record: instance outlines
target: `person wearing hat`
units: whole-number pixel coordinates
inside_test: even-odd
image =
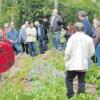
[[[91,37],[93,37],[92,26],[89,20],[86,12],[84,11],[79,11],[78,13],[78,17],[84,25],[84,32]]]
[[[93,40],[90,36],[86,35],[84,31],[84,27],[83,23],[79,22],[78,22],[76,23],[75,24],[75,32],[76,30],[75,34],[74,34],[69,38],[65,51],[65,69],[67,70],[66,73],[66,79],[67,93],[67,97],[70,98],[74,95],[73,88],[73,80],[77,75],[78,77],[78,93],[81,94],[79,93],[84,93],[85,91],[85,81],[86,71],[88,70],[90,58],[95,54],[95,49],[94,45]]]

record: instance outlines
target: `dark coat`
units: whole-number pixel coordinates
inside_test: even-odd
[[[51,16],[50,21],[50,27],[51,31],[55,32],[59,31],[61,27],[59,26],[61,26],[63,22],[63,18],[59,15],[55,16],[52,26],[51,27],[51,23],[53,16]]]

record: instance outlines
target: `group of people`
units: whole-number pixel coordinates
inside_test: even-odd
[[[99,45],[100,41],[100,19],[98,18],[94,18],[93,21],[93,25],[91,24],[87,15],[85,11],[79,11],[78,16],[80,20],[80,21],[75,23],[74,25],[75,31],[73,35],[68,39],[67,45],[65,51],[65,61],[66,77],[67,94],[68,99],[71,99],[69,98],[73,97],[74,93],[73,88],[73,80],[77,75],[78,79],[78,89],[77,93],[79,94],[81,93],[85,93],[85,79],[86,73],[90,65],[91,59],[94,60],[96,59],[94,55],[95,55],[95,50],[98,45]]]
[[[68,98],[70,98],[74,95],[73,88],[73,80],[77,75],[78,77],[78,93],[84,93],[85,91],[85,80],[86,72],[88,68],[90,59],[95,55],[95,49],[98,44],[99,44],[100,40],[100,19],[98,18],[94,18],[93,21],[93,26],[90,22],[86,12],[84,11],[79,11],[78,13],[78,17],[80,20],[80,22],[76,22],[76,23],[72,25],[72,24],[67,25],[67,30],[64,26],[63,23],[63,19],[61,15],[59,13],[57,9],[54,9],[49,21],[48,20],[46,17],[41,20],[43,21],[34,21],[36,22],[31,21],[27,21],[22,25],[20,30],[18,31],[16,30],[14,22],[13,22],[9,25],[7,22],[2,30],[0,28],[0,38],[6,39],[10,41],[15,52],[17,54],[21,52],[24,52],[28,54],[33,57],[34,55],[35,57],[38,53],[41,54],[46,53],[44,52],[48,50],[48,41],[49,43],[48,34],[48,29],[50,29],[50,35],[52,39],[53,49],[65,49],[65,69],[67,70],[66,77],[67,94]],[[38,41],[39,47],[38,45],[39,51],[37,53],[36,44]],[[68,42],[65,41],[69,40],[68,41]]]
[[[23,24],[22,26],[19,33],[19,41],[23,49],[23,52],[25,52],[30,55],[32,56],[36,56],[38,53],[41,54],[46,53],[44,52],[48,50],[48,37],[47,33],[48,29],[47,26],[48,28],[47,23],[48,23],[46,18],[44,18],[42,23],[39,23],[39,21],[32,22],[34,21],[29,22],[25,22],[24,26]],[[39,47],[39,52],[37,52],[36,45],[37,41],[39,45],[38,49]]]
[[[33,57],[34,56],[38,55],[36,54],[41,54],[48,50],[48,37],[47,33],[48,29],[48,24],[47,19],[46,17],[42,19],[41,23],[38,21],[32,22],[34,21],[28,21],[30,22],[26,21],[21,27],[20,30],[16,30],[14,22],[13,22],[9,25],[7,22],[4,26],[4,29],[0,30],[0,35],[1,39],[6,40],[8,40],[12,45],[13,51],[14,49],[15,54],[24,53],[24,51],[27,55],[28,54]],[[38,43],[39,52],[37,52],[36,45],[37,41]]]
[[[53,48],[55,49],[59,49],[59,47],[65,48],[65,62],[66,78],[67,94],[68,99],[69,99],[74,96],[73,85],[73,80],[77,75],[78,77],[78,94],[83,93],[85,93],[85,80],[86,72],[90,65],[92,60],[95,64],[97,59],[95,55],[95,50],[98,45],[99,45],[100,41],[100,19],[99,17],[95,17],[93,20],[93,25],[90,21],[86,12],[84,11],[79,11],[78,13],[78,17],[80,21],[76,21],[76,23],[74,24],[69,24],[67,27],[67,29],[63,27],[63,19],[60,14],[59,14],[57,9],[54,9],[50,20],[50,26],[52,33],[52,38]],[[60,44],[62,45],[59,45],[59,38],[60,40]],[[67,39],[67,43],[66,41]]]

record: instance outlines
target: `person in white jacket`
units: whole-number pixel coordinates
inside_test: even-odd
[[[37,52],[36,54],[36,45],[37,35],[36,28],[34,26],[33,22],[29,22],[29,26],[26,30],[26,43],[28,43],[28,50],[30,55],[32,56],[36,56]]]
[[[66,78],[67,94],[68,98],[70,98],[74,95],[73,88],[73,80],[77,75],[78,77],[78,93],[84,93],[85,91],[85,78],[86,72],[89,66],[89,62],[91,57],[95,54],[95,49],[93,41],[94,40],[83,32],[84,28],[84,26],[81,22],[77,22],[76,24],[75,22],[75,32],[76,30],[75,34],[74,34],[69,38],[65,51],[65,69],[67,70],[66,73]]]

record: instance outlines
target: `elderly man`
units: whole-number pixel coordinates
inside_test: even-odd
[[[87,15],[85,11],[79,11],[78,14],[78,16],[81,21],[84,25],[84,32],[91,37],[93,36],[92,27]]]
[[[87,69],[88,69],[89,63],[90,58],[95,54],[95,49],[94,45],[93,40],[92,38],[85,34],[83,30],[84,30],[84,26],[81,22],[77,22],[76,24],[75,22],[75,27],[76,33],[71,36],[68,41],[65,51],[65,68],[67,71],[66,78],[67,92],[68,90],[67,94],[68,98],[70,98],[74,95],[73,88],[73,80],[77,75],[78,77],[78,93],[84,93],[85,91],[85,77]]]
[[[54,9],[52,15],[50,19],[50,26],[52,33],[52,37],[53,47],[54,49],[58,49],[59,47],[59,40],[61,28],[61,23],[62,25],[63,21],[62,17],[58,14],[58,10],[56,9]]]

